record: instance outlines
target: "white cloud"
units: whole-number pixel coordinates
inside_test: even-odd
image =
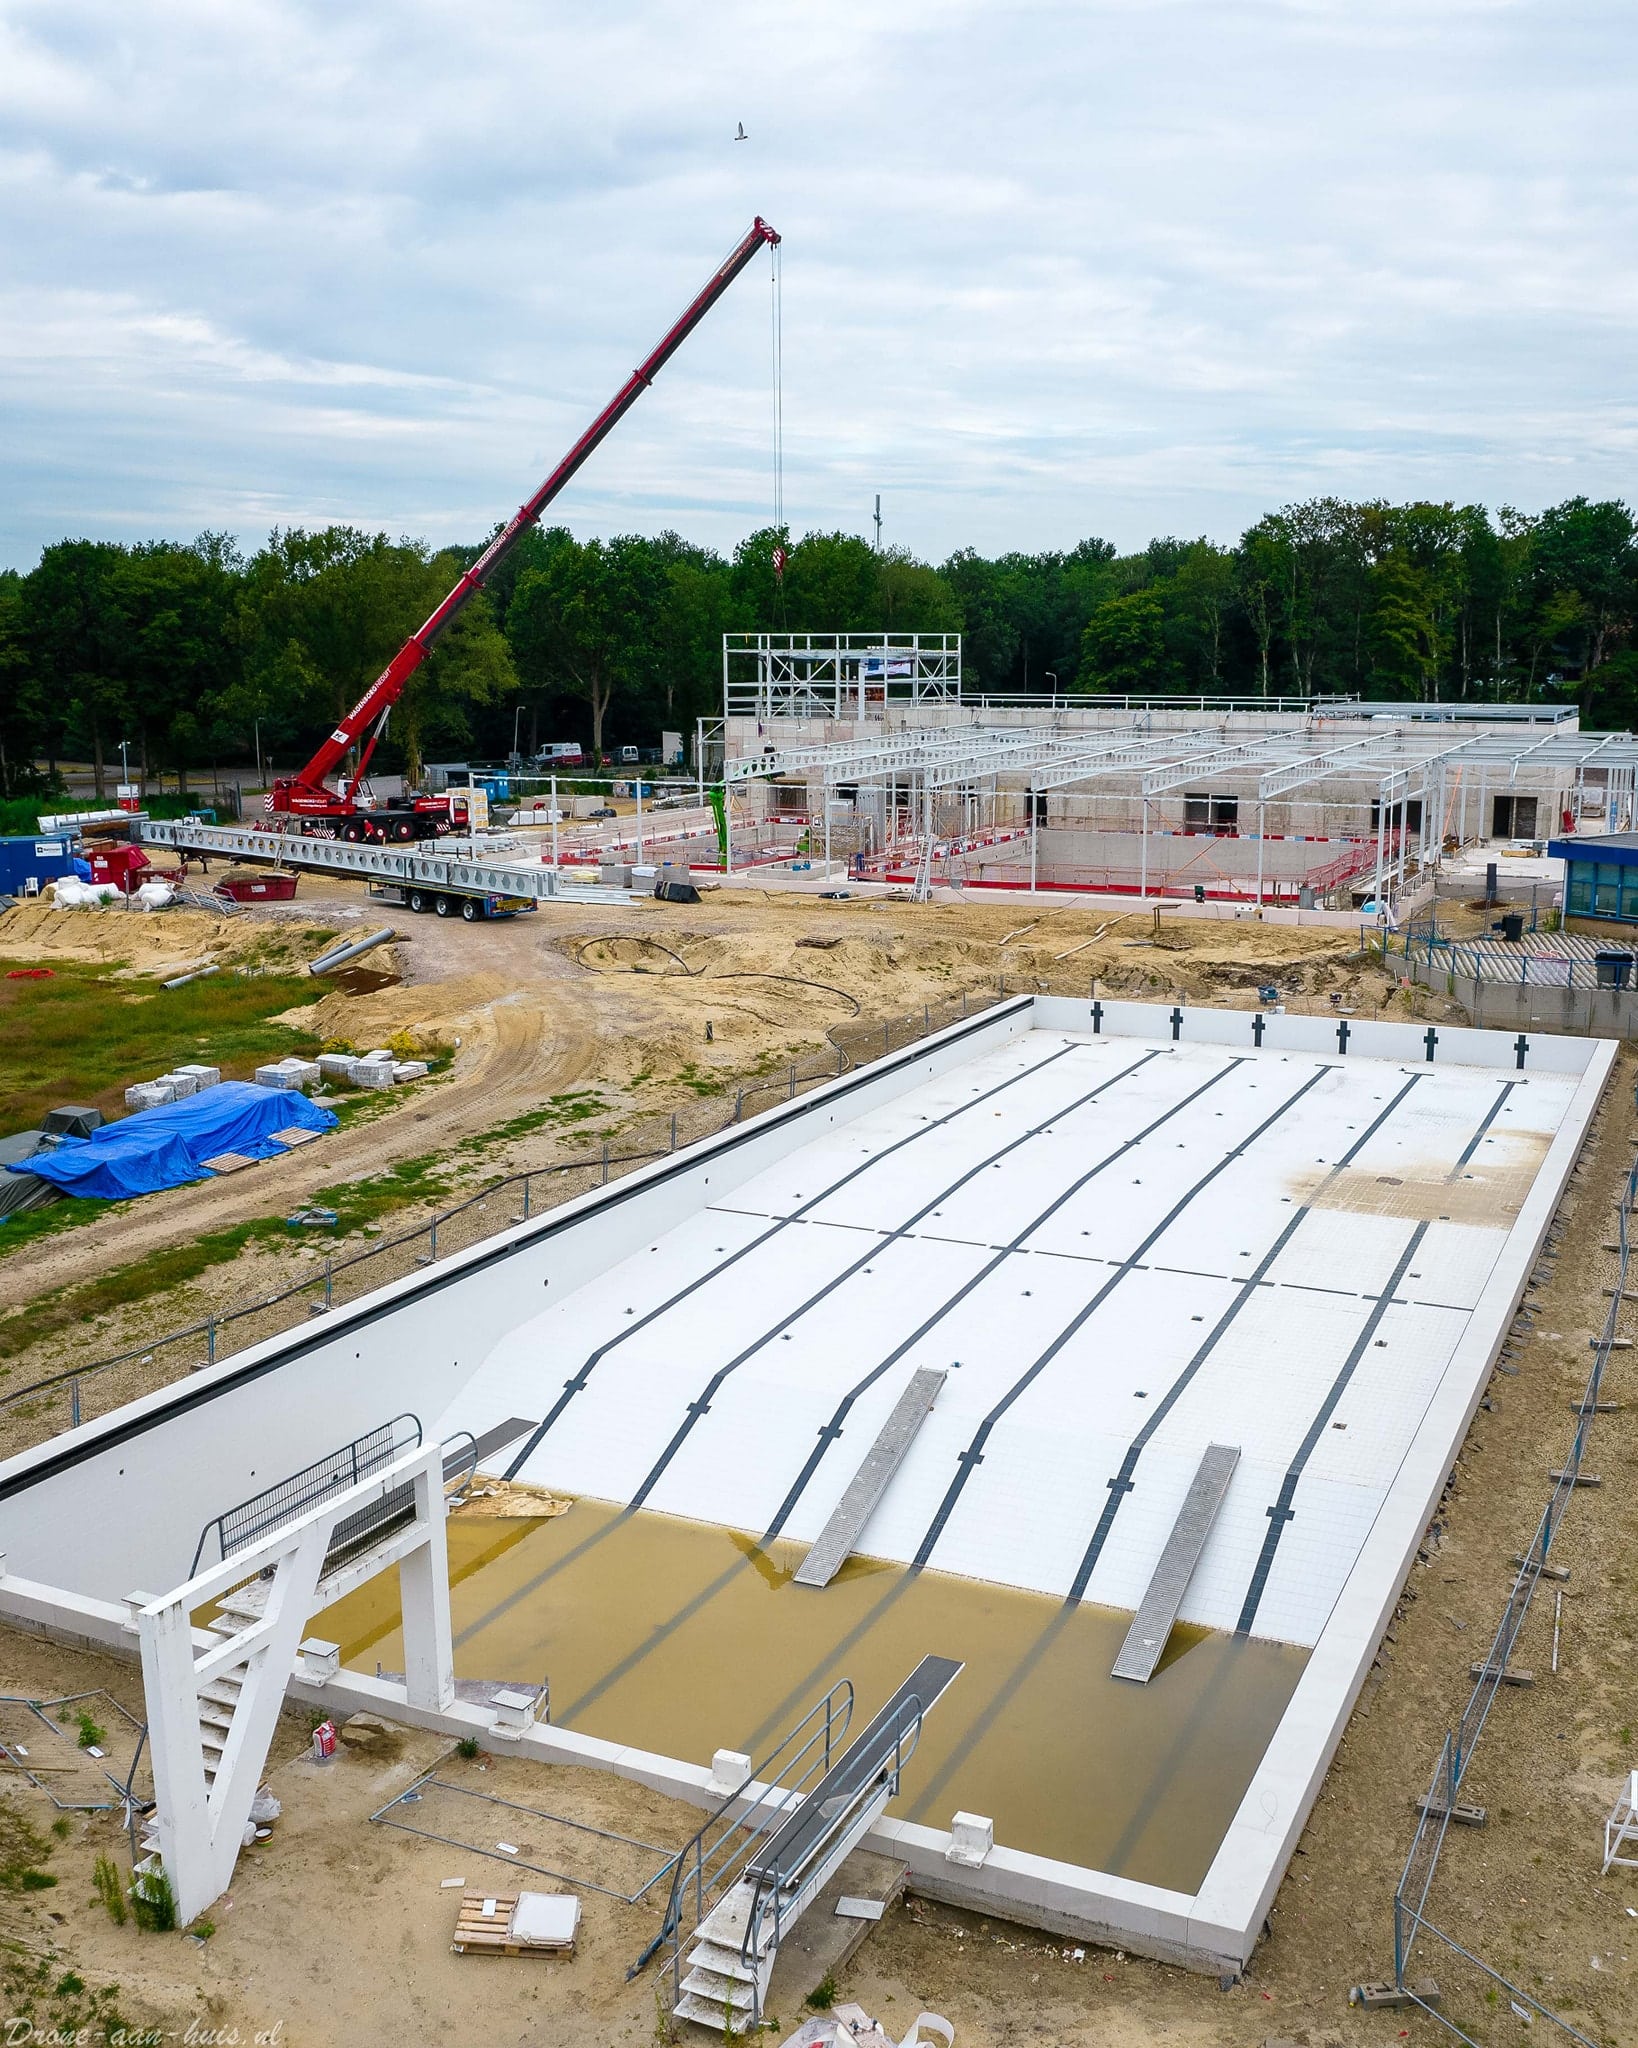
[[[1638,151],[1627,8],[1607,0],[1061,0],[1032,4],[650,4],[335,5],[278,0],[0,0],[0,559],[23,565],[59,533],[157,534],[347,517],[440,540],[477,536],[518,502],[686,301],[756,210],[785,232],[786,504],[795,524],[863,526],[880,487],[889,535],[922,551],[1067,545],[1090,531],[1136,546],[1153,531],[1233,533],[1269,506],[1315,490],[1539,503],[1572,491],[1627,493],[1636,426],[1629,368]],[[724,547],[768,515],[768,279],[761,265],[744,277],[559,503],[579,531],[672,525]]]

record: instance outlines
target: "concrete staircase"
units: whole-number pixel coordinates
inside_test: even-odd
[[[678,2020],[690,2020],[720,2035],[745,2034],[758,2025],[774,1964],[773,1915],[768,1913],[759,1932],[755,1969],[748,1965],[742,1952],[756,1902],[756,1885],[741,1881],[696,1926],[681,1997],[671,2011]]]

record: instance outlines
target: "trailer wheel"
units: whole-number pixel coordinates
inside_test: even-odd
[[[432,903],[428,893],[420,890],[411,890],[408,895],[408,907],[414,913],[420,914],[429,911],[432,907]]]
[[[443,919],[451,916],[454,906],[453,899],[445,895],[439,894],[434,898],[433,907],[436,915]]]
[[[479,921],[485,916],[483,906],[476,898],[466,897],[461,901],[461,917],[468,923]]]

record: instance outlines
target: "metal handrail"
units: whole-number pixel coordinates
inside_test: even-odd
[[[921,1700],[912,1693],[897,1705],[890,1726],[881,1730],[880,1763],[867,1769],[857,1786],[823,1815],[825,1826],[802,1846],[801,1853],[788,1869],[778,1865],[755,1872],[756,1888],[740,1950],[740,1963],[751,1972],[753,2022],[762,2018],[756,1963],[762,1949],[762,1934],[770,1909],[773,1917],[772,1946],[776,1951],[782,1938],[786,1903],[796,1903],[807,1876],[855,1821],[863,1808],[877,1800],[885,1780],[887,1800],[896,1796],[904,1767],[918,1747],[925,1712]],[[889,1749],[893,1752],[891,1766],[886,1762]]]
[[[423,1441],[420,1418],[405,1411],[206,1522],[202,1529],[188,1575],[189,1580],[198,1575],[209,1538],[215,1532],[220,1562],[384,1468]],[[352,1544],[359,1533],[351,1525],[378,1514],[384,1503],[374,1503],[336,1528],[331,1546]],[[410,1431],[400,1432],[400,1424],[410,1424]]]
[[[331,1305],[334,1281],[356,1267],[427,1239],[431,1258],[437,1258],[437,1230],[510,1189],[521,1189],[522,1209],[512,1222],[530,1220],[532,1181],[556,1175],[600,1170],[605,1184],[612,1169],[670,1156],[677,1150],[677,1117],[671,1114],[668,1145],[616,1154],[605,1145],[599,1154],[521,1170],[495,1180],[414,1228],[380,1240],[341,1260],[327,1259],[322,1278],[303,1280],[219,1316],[177,1329],[88,1365],[76,1365],[0,1395],[0,1413],[59,1389],[69,1389],[73,1426],[80,1425],[79,1384],[126,1364],[146,1360],[166,1346],[197,1340],[205,1342],[205,1367],[218,1363],[217,1335],[228,1324],[311,1294],[315,1287],[323,1287],[325,1309]],[[868,1063],[867,1056],[850,1054],[837,1040],[850,1035],[868,1035],[877,1027],[849,1022],[830,1030],[831,1046],[821,1065],[802,1073],[808,1061],[795,1062],[784,1072],[761,1077],[739,1086],[722,1130],[743,1120],[747,1099],[761,1093],[779,1093],[791,1100],[798,1084],[835,1077]],[[883,1054],[910,1041],[909,1034],[925,1035],[938,1028],[931,1005],[883,1023]],[[1004,981],[992,997],[984,992],[961,990],[938,1007],[960,1018],[970,1017],[1006,997]]]
[[[852,1681],[841,1680],[816,1702],[767,1756],[751,1770],[741,1787],[724,1798],[678,1854],[660,1930],[627,1971],[627,1982],[636,1977],[662,1948],[670,1945],[674,2004],[680,1997],[680,1967],[684,1920],[692,1894],[694,1927],[705,1918],[707,1894],[725,1892],[750,1860],[757,1843],[771,1835],[787,1818],[808,1785],[831,1770],[833,1748],[844,1738],[853,1716],[855,1697]],[[745,1786],[759,1785],[756,1797],[743,1804]]]

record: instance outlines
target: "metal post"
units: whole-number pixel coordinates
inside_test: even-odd
[[[639,773],[635,781],[636,798],[635,849],[635,862],[640,865],[642,861],[642,796],[640,766],[639,762]]]
[[[602,1173],[602,1184],[606,1186],[609,1178],[609,1141],[605,1138],[602,1144],[602,1157],[601,1161]]]
[[[1382,906],[1383,865],[1384,861],[1384,829],[1386,810],[1386,782],[1381,782],[1378,787],[1375,874],[1373,897],[1379,916]]]
[[[822,798],[824,810],[824,855],[826,880],[830,880],[832,856],[831,787],[827,767],[823,772],[822,789]]]
[[[524,1219],[528,1221],[530,1214],[531,1182],[530,1176],[526,1174],[524,1178],[524,1198],[523,1211]]]
[[[670,1139],[669,1150],[674,1153],[677,1146],[677,1118],[676,1113],[672,1111],[670,1119]]]
[[[436,1260],[436,1236],[437,1220],[436,1215],[431,1221],[429,1227],[429,1254],[431,1259]]]
[[[723,871],[725,878],[732,874],[732,850],[731,831],[732,825],[731,802],[731,788],[726,773],[726,731],[724,738],[725,754],[723,784]]]
[[[1032,783],[1028,795],[1030,814],[1030,892],[1032,896],[1036,893],[1038,865],[1038,815],[1037,792]]]
[[[1147,839],[1148,835],[1147,820],[1148,802],[1146,794],[1141,797],[1140,848],[1140,900],[1145,900],[1147,896]]]
[[[332,1255],[327,1254],[325,1268],[325,1304],[327,1311],[332,1305]]]
[[[216,1337],[215,1318],[207,1318],[206,1332],[207,1336],[207,1363],[212,1365],[215,1361]]]
[[[788,1067],[788,1100],[794,1100],[796,1077],[794,1063]]]
[[[77,1428],[81,1422],[80,1382],[78,1376],[72,1379],[70,1384],[71,1406],[71,1426]]]

